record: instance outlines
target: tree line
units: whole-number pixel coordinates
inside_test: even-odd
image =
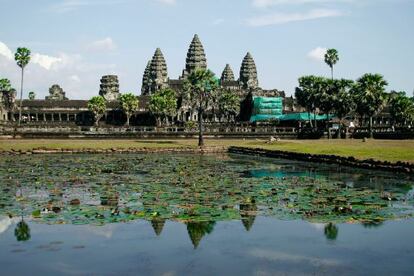
[[[386,90],[388,83],[381,74],[366,73],[355,81],[346,79],[334,79],[333,69],[339,58],[337,50],[333,49],[329,49],[325,55],[325,62],[331,69],[331,79],[312,75],[300,77],[298,80],[298,86],[295,90],[295,97],[298,104],[306,109],[306,112],[315,114],[319,112],[326,114],[328,119],[335,116],[339,119],[340,129],[343,119],[348,115],[357,115],[361,126],[365,117],[369,119],[369,136],[373,137],[373,117],[381,112],[385,106],[389,107],[390,113],[393,120],[393,124],[401,126],[408,122],[414,121],[414,98],[409,98],[405,92],[397,92],[387,93]],[[311,120],[309,125],[313,128],[317,127],[317,122]]]

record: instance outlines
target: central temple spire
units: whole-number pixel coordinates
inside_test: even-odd
[[[168,74],[166,62],[160,48],[157,48],[150,62],[148,63],[144,72],[142,86],[142,95],[150,95],[159,90],[168,87]]]
[[[189,47],[189,49],[187,53],[186,63],[186,67],[183,71],[182,78],[185,78],[194,71],[198,69],[207,69],[207,62],[206,57],[203,46],[197,34],[195,34]]]
[[[240,76],[239,80],[241,84],[244,89],[254,89],[258,87],[257,69],[253,58],[249,51],[244,58],[240,69]]]

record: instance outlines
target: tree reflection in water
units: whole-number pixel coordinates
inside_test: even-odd
[[[206,221],[198,222],[192,221],[194,222],[187,222],[187,230],[195,250],[197,248],[202,238],[207,234],[209,234],[213,232],[214,226],[216,222],[212,221]]]
[[[336,240],[337,238],[339,229],[338,228],[335,224],[331,223],[329,223],[325,225],[324,232],[325,235],[328,240]]]
[[[15,236],[17,241],[26,241],[30,240],[31,236],[30,232],[30,228],[28,224],[22,219],[21,221],[17,223],[14,233]]]

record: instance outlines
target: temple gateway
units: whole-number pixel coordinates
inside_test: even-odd
[[[131,120],[131,125],[150,125],[155,123],[148,109],[149,98],[159,89],[170,88],[176,92],[178,100],[178,109],[175,117],[170,118],[170,122],[178,124],[197,120],[197,111],[192,107],[186,105],[180,101],[180,95],[183,88],[184,80],[194,71],[198,69],[207,69],[207,60],[204,48],[198,36],[195,35],[190,44],[187,54],[184,68],[181,75],[176,79],[169,79],[167,63],[160,48],[156,49],[154,55],[148,62],[142,78],[141,94],[139,98],[140,109]],[[92,125],[93,117],[87,107],[88,100],[72,100],[67,98],[63,89],[55,83],[49,90],[49,95],[43,100],[30,100],[24,99],[22,103],[22,117],[25,122],[66,123],[81,125]],[[225,64],[219,82],[220,86],[219,91],[230,91],[240,97],[241,113],[234,119],[240,121],[248,121],[252,111],[252,99],[257,96],[272,97],[279,97],[284,99],[284,111],[294,111],[293,98],[285,98],[285,93],[276,89],[270,90],[265,90],[259,87],[257,68],[252,55],[248,52],[242,60],[237,80],[230,64]],[[120,94],[118,77],[114,74],[101,77],[99,94],[107,101],[108,110],[102,121],[110,125],[123,125],[126,116],[120,111],[117,100]],[[15,100],[15,95],[7,94],[1,95],[0,121],[14,121],[18,119],[18,113],[19,100]],[[207,110],[206,121],[215,122],[220,120],[214,112]]]

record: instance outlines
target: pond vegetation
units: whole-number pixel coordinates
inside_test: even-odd
[[[6,156],[0,159],[0,215],[22,218],[15,232],[17,239],[22,241],[30,239],[30,230],[25,221],[50,224],[86,224],[101,225],[142,219],[150,221],[156,234],[161,235],[166,219],[186,223],[188,233],[195,248],[205,234],[212,233],[216,221],[241,220],[247,232],[251,229],[257,216],[269,216],[284,220],[301,220],[325,224],[325,234],[328,239],[335,239],[338,233],[336,223],[361,223],[369,227],[381,224],[384,220],[407,218],[414,215],[412,181],[408,176],[397,177],[391,174],[344,169],[354,172],[341,172],[341,168],[317,165],[290,161],[229,155],[140,154],[122,155],[86,155]]]

